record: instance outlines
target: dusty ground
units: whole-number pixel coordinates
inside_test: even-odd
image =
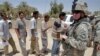
[[[14,29],[11,29],[10,31],[12,35],[18,50],[21,52],[15,55],[12,56],[22,56],[21,51],[19,44],[19,42]],[[27,28],[28,36],[26,40],[27,40],[27,44],[26,42],[27,46],[26,45],[28,51],[30,48],[30,33],[29,29],[30,27],[28,22],[27,24]],[[48,30],[48,47],[51,51],[52,43],[51,30],[52,29]],[[40,23],[38,21],[39,25],[38,32],[39,32],[38,34],[39,40],[39,44],[41,50],[42,47],[41,39],[40,35],[41,37],[40,28]],[[91,47],[92,48],[88,48],[86,51],[84,56],[91,56],[93,48]],[[9,46],[9,52],[13,51],[12,50],[11,46]],[[49,55],[45,55],[47,56],[51,56],[51,53],[47,54]],[[34,56],[36,55],[29,54],[29,56]],[[62,51],[62,46],[60,52],[61,54]],[[14,22],[13,23],[14,25]],[[50,22],[50,24],[51,24],[51,23]],[[3,54],[3,56],[4,56],[4,55]]]

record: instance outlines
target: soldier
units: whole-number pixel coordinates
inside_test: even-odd
[[[53,36],[53,43],[51,56],[59,56],[60,44],[61,39],[60,41],[60,35],[63,30],[63,21],[61,20],[64,20],[66,15],[66,13],[65,12],[61,12],[59,15],[59,19],[55,20],[53,27],[52,38]]]
[[[93,55],[91,56],[100,56],[100,18],[99,17],[95,19],[94,30],[93,28],[94,32],[93,36],[94,34],[94,39],[93,43],[94,41],[94,46]]]
[[[89,24],[87,20],[87,17],[85,8],[83,4],[77,3],[76,8],[75,6],[75,10],[73,10],[73,16],[74,22],[68,30],[67,28],[67,36],[65,37],[61,37],[61,38],[66,44],[63,46],[67,49],[63,49],[65,50],[65,54],[62,56],[84,56],[85,51],[87,47],[88,37],[88,32],[89,34],[88,28],[88,24]]]
[[[15,28],[16,33],[19,40],[20,48],[21,46],[22,54],[23,56],[27,56],[26,45],[26,39],[27,35],[26,26],[24,14],[22,11],[19,11],[19,18],[17,18]]]

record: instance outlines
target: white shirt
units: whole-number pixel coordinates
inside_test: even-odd
[[[42,28],[41,26],[42,31],[43,31],[48,28],[48,22],[42,21],[42,26],[41,24]]]
[[[30,29],[36,29],[37,27],[36,19],[34,18],[33,17],[30,21]]]
[[[10,32],[9,31],[9,26],[8,21],[1,20],[0,23],[0,36],[3,37],[4,40],[8,40],[11,36]]]
[[[35,18],[32,18],[30,21],[30,29],[34,29],[34,33],[31,34],[33,35],[35,35],[33,36],[38,37],[37,30],[37,22]]]
[[[41,32],[42,36],[41,34],[42,38],[47,38],[47,31],[44,32],[44,30],[45,30],[49,27],[48,22],[42,21],[41,30]]]

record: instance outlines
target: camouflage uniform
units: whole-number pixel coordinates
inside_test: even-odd
[[[87,24],[90,24],[84,20],[85,19],[87,19],[85,18],[83,19],[81,19],[78,21],[73,23],[69,29],[68,30],[68,38],[64,40],[66,41],[63,41],[66,43],[62,46],[66,47],[64,49],[65,52],[63,56],[84,56],[85,51],[87,47],[88,35],[88,28]]]
[[[100,56],[100,49],[98,52],[96,48],[98,44],[99,46],[100,42],[100,18],[96,18],[95,20],[94,31],[94,46],[93,55],[91,56]]]
[[[92,45],[92,40],[93,38],[92,31],[93,33],[92,29],[92,25],[90,21],[90,18],[87,18],[87,22],[89,22],[88,27],[88,32],[89,30],[88,35],[89,41],[88,39],[87,47],[91,47]]]

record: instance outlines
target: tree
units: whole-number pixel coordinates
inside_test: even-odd
[[[59,4],[55,1],[57,0],[54,0],[54,2],[51,1],[50,5],[51,9],[49,13],[50,15],[54,17],[58,17],[58,15],[61,11],[62,13],[63,8],[64,8],[62,3]]]
[[[100,16],[100,11],[94,11],[94,15],[99,16]]]
[[[17,6],[18,11],[22,11],[26,13],[24,14],[29,14],[28,7],[27,3],[25,2],[21,2],[18,6],[18,8]]]
[[[62,11],[64,8],[62,3],[60,3],[59,6],[59,12],[63,12]]]
[[[9,2],[7,1],[6,1],[1,5],[3,5],[2,10],[6,12],[8,16],[11,16],[9,15],[13,13],[13,8]]]
[[[10,11],[12,7],[10,3],[6,1],[6,2],[3,3],[4,7],[6,11]]]
[[[54,13],[55,14],[59,12],[58,5],[56,2],[56,0],[55,1],[54,3],[51,3],[51,9],[52,15]]]
[[[3,6],[4,5],[0,4],[0,10],[3,10]]]
[[[25,2],[21,2],[18,6],[18,8],[17,6],[18,11],[23,11],[27,17],[28,16],[32,13],[30,12],[33,12],[34,10],[38,10],[37,9],[26,4],[28,3]]]
[[[31,15],[32,12],[38,9],[34,8],[36,7],[32,7],[28,5],[27,4],[26,2],[22,2],[15,8],[14,9],[8,1],[6,1],[2,4],[0,4],[0,12],[4,12],[3,11],[7,13],[8,16],[14,16],[11,18],[15,18],[18,17],[18,13],[17,15],[18,11],[23,11],[25,13],[26,17]]]

